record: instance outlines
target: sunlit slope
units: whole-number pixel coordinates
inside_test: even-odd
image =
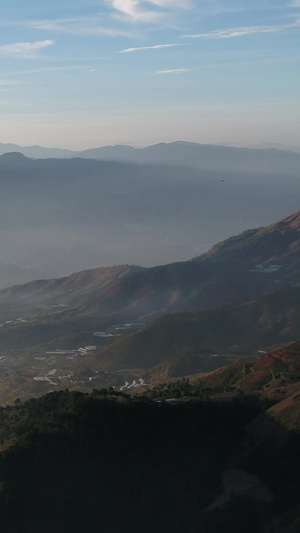
[[[251,230],[218,244],[209,252],[192,261],[172,264],[140,271],[134,276],[120,280],[113,289],[113,301],[109,307],[110,312],[121,307],[131,316],[150,318],[154,314],[184,311],[194,311],[241,301],[267,293],[294,286],[300,282],[300,211],[293,215],[267,228]],[[91,300],[81,307],[80,312],[84,314],[92,314],[106,308],[111,296],[108,292]]]
[[[250,230],[226,240],[212,247],[213,248],[194,260],[198,261],[211,261],[214,259],[216,263],[225,263],[235,256],[235,260],[242,265],[249,264],[254,268],[258,263],[261,267],[270,268],[272,264],[276,264],[282,267],[290,267],[291,274],[297,274],[299,265],[300,245],[300,211],[298,211],[278,222],[267,227]]]
[[[244,301],[261,295],[294,287],[300,283],[300,211],[269,227],[246,231],[242,234],[224,241],[194,260],[150,268],[124,266],[80,272],[67,277],[55,280],[42,280],[0,291],[0,306],[4,309],[20,303],[23,307],[32,303],[72,307],[72,317],[92,317],[116,313],[124,318],[146,321],[170,312],[197,311]]]
[[[112,267],[100,268],[77,272],[69,276],[62,278],[46,280],[38,280],[30,282],[26,284],[13,286],[0,291],[0,305],[4,312],[8,306],[12,307],[21,305],[24,309],[41,305],[50,306],[54,309],[75,306],[87,301],[91,298],[106,291],[124,277],[128,277],[142,270],[142,268],[128,265],[121,265]]]
[[[300,282],[300,211],[293,215],[267,228],[251,230],[217,245],[209,252],[190,262],[178,263],[144,270],[129,279],[121,280],[115,290],[115,298],[119,295],[126,304],[126,309],[129,313],[140,317],[158,313],[196,310],[233,303],[292,286]],[[101,308],[101,298],[92,300],[82,307],[82,313],[92,313]]]
[[[205,375],[195,375],[190,377],[192,383],[202,382],[211,390],[215,392],[254,394],[259,393],[268,398],[273,402],[282,400],[298,394],[300,391],[300,341],[295,341],[258,357],[259,354],[254,358],[249,357],[248,360],[239,360],[232,364],[226,367],[220,368]]]

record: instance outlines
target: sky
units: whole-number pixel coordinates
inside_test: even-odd
[[[127,144],[138,146],[182,140],[213,144],[253,145],[278,144],[300,147],[300,0],[178,0],[53,0],[49,2],[38,0],[2,0],[0,22],[0,142],[74,149],[82,149],[112,144]]]

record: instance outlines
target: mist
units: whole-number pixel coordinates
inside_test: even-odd
[[[299,209],[300,183],[298,172],[300,156],[295,153],[210,147],[178,142],[179,149],[169,145],[161,145],[141,151],[122,148],[121,154],[153,154],[162,161],[157,164],[147,162],[106,161],[78,158],[33,160],[16,153],[6,154],[0,157],[0,229],[1,254],[0,273],[0,287],[37,279],[59,277],[84,269],[122,264],[149,266],[186,260],[199,255],[216,243],[246,229],[270,224]],[[220,157],[215,155],[224,154],[222,171]]]

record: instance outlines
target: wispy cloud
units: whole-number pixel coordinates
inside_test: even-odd
[[[114,9],[119,12],[120,15],[131,21],[138,22],[136,21],[145,22],[153,22],[161,19],[164,15],[165,10],[169,10],[175,8],[179,9],[188,8],[192,5],[190,0],[107,0]]]
[[[112,7],[116,10],[126,18],[135,21],[152,22],[156,20],[161,17],[161,12],[154,10],[144,9],[142,1],[138,0],[110,0]]]
[[[101,23],[97,17],[79,17],[77,18],[72,18],[48,20],[29,21],[25,23],[27,26],[37,30],[50,31],[65,33],[84,36],[92,36],[103,35],[111,37],[118,36],[129,36],[129,33],[123,30],[116,28],[110,28]]]
[[[21,42],[10,44],[0,46],[0,56],[19,58],[30,59],[35,58],[40,50],[45,48],[54,44],[54,41],[50,40],[44,40],[46,41],[26,42]]]
[[[169,74],[181,74],[190,72],[189,69],[185,69],[181,68],[180,69],[176,69],[162,70],[156,72],[156,74],[160,75]]]
[[[174,47],[181,46],[180,44],[157,44],[159,45],[148,46],[138,47],[134,47],[122,50],[120,53],[128,53],[146,50],[154,50],[168,48]]]
[[[278,32],[294,28],[300,27],[300,22],[295,22],[297,23],[275,26],[262,26],[242,27],[213,31],[209,33],[205,33],[185,35],[181,36],[184,38],[194,38],[221,39],[239,37],[247,35]]]

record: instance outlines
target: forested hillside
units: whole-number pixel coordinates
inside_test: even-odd
[[[2,528],[8,533],[29,530],[34,533],[71,530],[75,532],[94,529],[132,532],[132,521],[148,533],[156,531],[191,533],[199,528],[208,533],[224,533],[225,529],[237,533],[242,530],[248,533],[274,531],[285,532],[298,516],[296,495],[299,482],[298,455],[299,433],[289,434],[278,419],[273,418],[273,436],[286,434],[275,450],[261,447],[267,436],[252,429],[258,426],[260,417],[270,418],[273,409],[265,411],[269,406],[266,402],[248,398],[225,402],[185,402],[176,405],[153,402],[146,399],[134,399],[103,390],[88,396],[78,392],[57,392],[23,404],[19,402],[12,408],[1,409],[1,450],[0,459]],[[241,444],[252,435],[245,453]]]

